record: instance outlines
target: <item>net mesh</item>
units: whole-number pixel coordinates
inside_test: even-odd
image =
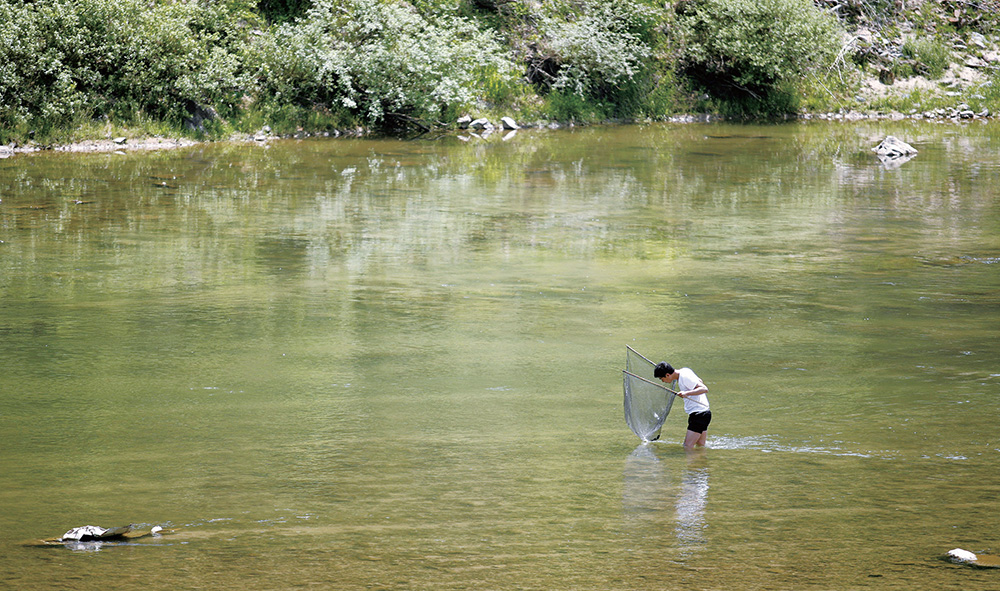
[[[630,347],[626,345],[626,371],[649,379],[653,379],[653,370],[656,364]]]
[[[623,373],[624,403],[625,420],[630,429],[643,441],[653,441],[658,439],[661,428],[672,406],[674,395],[666,388],[637,374],[647,374],[652,378],[654,363],[627,346],[626,369]]]

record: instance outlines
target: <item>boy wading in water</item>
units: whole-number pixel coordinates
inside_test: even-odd
[[[712,418],[707,397],[708,388],[700,378],[689,368],[684,367],[676,370],[669,364],[665,362],[661,362],[654,367],[654,377],[658,378],[668,384],[676,380],[678,384],[678,391],[677,395],[684,399],[684,408],[688,416],[688,426],[684,444],[685,449],[692,449],[697,446],[705,446],[707,439],[707,430]]]

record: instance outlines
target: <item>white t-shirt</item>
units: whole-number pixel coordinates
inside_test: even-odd
[[[694,371],[687,367],[678,369],[678,391],[685,391],[695,389],[701,381]],[[709,403],[706,394],[701,394],[696,396],[684,398],[684,409],[687,414],[709,410]]]

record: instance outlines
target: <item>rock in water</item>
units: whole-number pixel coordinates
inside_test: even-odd
[[[967,564],[975,567],[984,568],[1000,568],[1000,556],[983,554],[977,554],[958,548],[948,551],[947,555],[952,562]]]
[[[877,155],[892,158],[896,158],[910,156],[917,154],[917,150],[910,145],[894,136],[887,136],[879,145],[872,149]]]
[[[974,563],[977,558],[976,554],[959,548],[951,550],[946,554],[954,561],[968,563]]]
[[[98,526],[87,525],[85,526],[74,528],[66,532],[60,539],[62,541],[71,541],[90,540],[99,538],[109,530]]]
[[[469,127],[473,129],[492,130],[496,128],[488,119],[484,118],[479,118],[474,120],[469,123]]]

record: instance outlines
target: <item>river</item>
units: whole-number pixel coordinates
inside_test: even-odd
[[[952,547],[1000,555],[1000,125],[902,121],[736,126],[718,123],[523,130],[509,136],[273,141],[266,145],[227,143],[148,153],[20,155],[0,162],[0,584],[13,589],[727,589],[997,589],[1000,571],[969,568],[943,559]],[[675,404],[659,441],[643,445],[626,427],[621,408],[626,344],[653,359],[693,368],[707,384],[714,417],[704,451],[685,453],[683,409]],[[173,532],[119,544],[35,545],[75,526],[131,524]],[[914,145],[920,154],[899,166],[883,165],[870,150],[889,133]]]

